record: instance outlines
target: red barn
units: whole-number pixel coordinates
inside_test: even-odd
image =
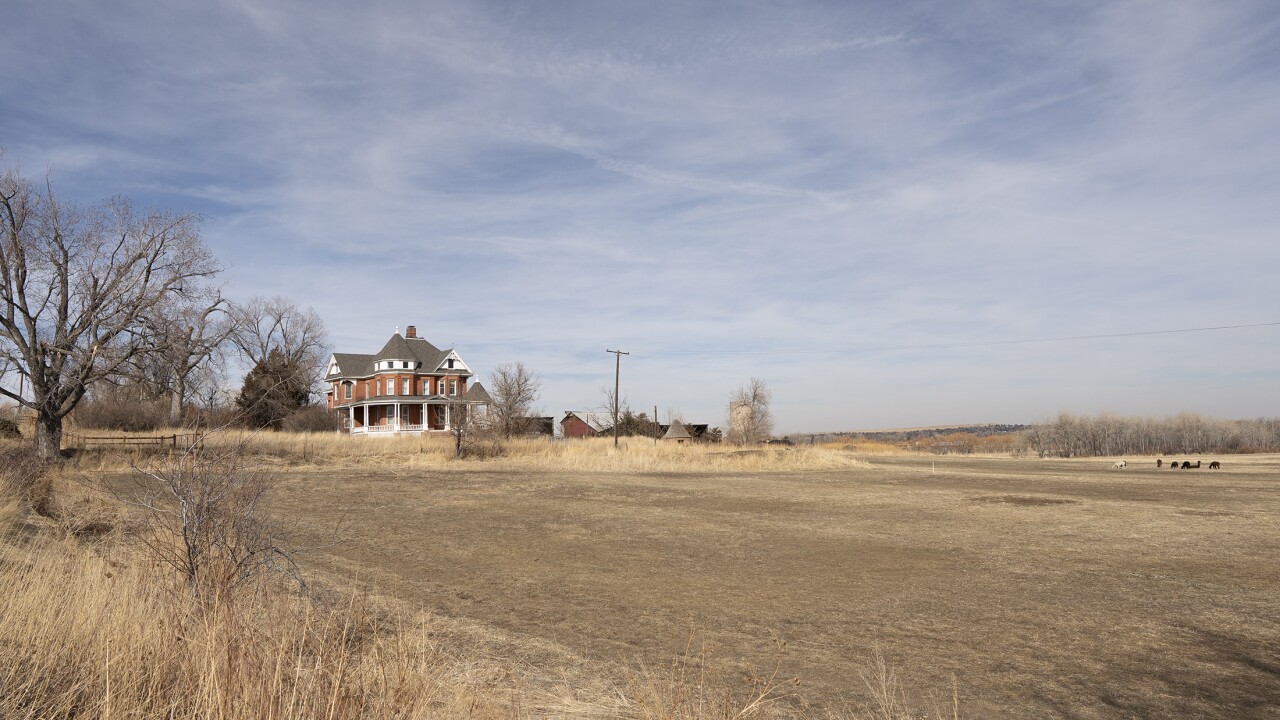
[[[611,432],[613,426],[611,414],[579,411],[566,411],[565,417],[560,421],[563,438],[575,438],[601,436]]]

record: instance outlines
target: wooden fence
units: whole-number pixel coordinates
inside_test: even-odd
[[[145,450],[154,451],[186,451],[203,446],[203,436],[195,433],[152,436],[96,436],[73,433],[64,433],[64,446],[68,449],[86,450],[91,449]]]

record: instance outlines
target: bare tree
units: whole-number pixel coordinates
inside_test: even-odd
[[[1078,457],[1129,454],[1194,454],[1210,452],[1272,452],[1280,448],[1280,422],[1274,419],[1238,420],[1220,420],[1189,413],[1164,418],[1126,417],[1104,414],[1096,416],[1081,416],[1063,412],[1053,419],[1028,428],[1021,433],[1021,448],[1045,456]]]
[[[114,373],[144,349],[138,330],[141,319],[170,297],[184,293],[184,284],[214,275],[219,268],[199,237],[196,216],[155,211],[137,213],[128,200],[119,196],[96,208],[84,209],[59,201],[47,181],[43,192],[12,170],[0,177],[0,346],[0,356],[18,370],[26,392],[0,386],[0,393],[36,411],[35,445],[38,456],[49,460],[60,453],[63,422],[93,383]]]
[[[231,305],[230,312],[234,326],[229,338],[252,366],[266,362],[274,350],[304,376],[297,379],[299,386],[314,389],[323,374],[323,366],[328,354],[329,339],[323,321],[313,308],[302,309],[286,298],[279,296],[268,298],[256,296],[241,304]]]
[[[764,380],[752,377],[749,382],[736,390],[730,395],[728,426],[728,440],[740,444],[749,444],[767,439],[773,433],[773,422],[770,410],[771,392]]]
[[[163,393],[169,397],[168,421],[174,427],[181,425],[183,410],[198,382],[205,379],[197,376],[197,370],[218,365],[220,352],[236,328],[229,315],[227,302],[217,290],[210,289],[187,297],[175,297],[159,306],[157,311],[145,320],[144,325],[151,351],[141,356],[147,360],[146,365],[156,368],[151,374],[163,378]]]
[[[525,431],[528,418],[534,414],[533,407],[541,392],[542,384],[540,379],[521,362],[499,364],[491,375],[489,393],[493,401],[489,408],[490,420],[495,431],[503,437],[508,439]]]
[[[487,419],[482,412],[475,407],[473,403],[467,401],[463,394],[446,396],[446,406],[448,414],[449,432],[454,442],[455,458],[462,458],[470,448],[475,438],[476,433],[484,426]]]

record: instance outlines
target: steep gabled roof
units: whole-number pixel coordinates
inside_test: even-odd
[[[374,357],[374,361],[394,359],[400,360],[416,358],[411,346],[408,342],[401,334],[397,332],[392,336],[378,353]]]
[[[479,381],[470,385],[467,390],[464,397],[469,402],[493,403],[491,397]]]
[[[414,370],[421,373],[435,372],[446,361],[453,349],[439,349],[423,338],[406,338],[397,332],[391,337],[377,354],[334,353],[333,358],[339,368],[339,372],[326,375],[326,379],[342,376],[347,377],[367,377],[376,374],[376,363],[385,360],[409,360],[416,361],[417,365]],[[469,375],[470,371],[464,368],[460,374]]]
[[[687,431],[682,423],[678,420],[673,420],[670,426],[662,439],[692,439],[692,435]]]
[[[366,376],[374,373],[374,356],[365,354],[341,353],[334,353],[333,358],[339,369],[339,373],[326,375],[327,377],[346,376]]]

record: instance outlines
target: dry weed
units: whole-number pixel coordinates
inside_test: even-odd
[[[793,698],[791,689],[799,683],[798,679],[787,680],[780,678],[781,658],[787,646],[779,637],[773,637],[778,656],[769,675],[752,675],[745,691],[730,691],[731,684],[712,670],[710,661],[712,652],[707,643],[694,632],[690,634],[684,653],[666,666],[652,669],[643,666],[629,675],[623,697],[628,713],[645,720],[742,720],[755,717],[766,718],[785,716],[779,703]]]

